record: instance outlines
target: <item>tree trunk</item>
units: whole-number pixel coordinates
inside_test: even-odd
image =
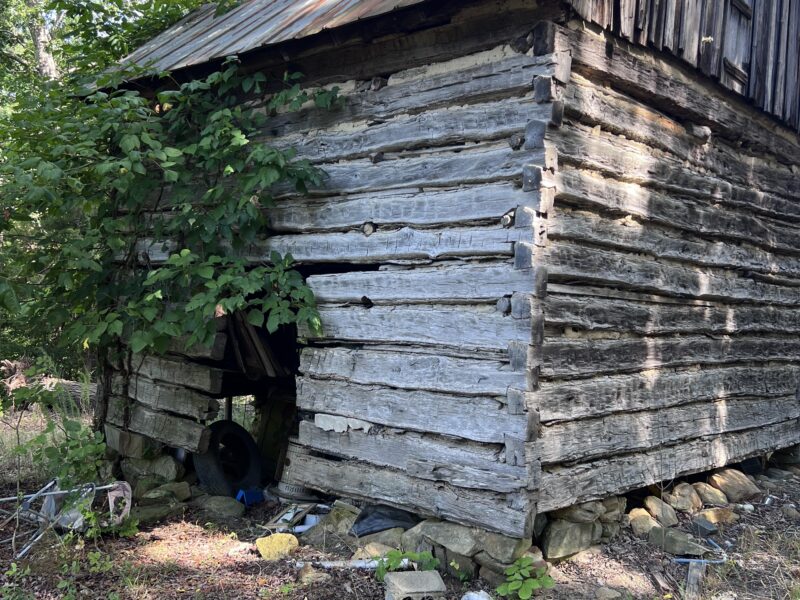
[[[51,40],[50,34],[47,29],[41,14],[42,10],[40,0],[26,0],[26,4],[31,10],[28,22],[28,28],[32,41],[37,64],[37,70],[40,75],[49,79],[57,79],[60,75],[59,70],[53,56],[49,50],[49,44]]]

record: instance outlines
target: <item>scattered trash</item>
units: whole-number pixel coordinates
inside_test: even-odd
[[[354,536],[360,537],[395,528],[410,529],[417,525],[421,521],[418,517],[406,511],[388,506],[382,505],[369,505],[360,512],[349,533]]]
[[[0,498],[0,517],[5,517],[0,523],[1,530],[13,521],[23,524],[10,538],[0,540],[0,545],[24,543],[23,547],[16,553],[15,558],[20,559],[27,555],[35,544],[49,531],[58,528],[69,531],[81,531],[87,526],[80,508],[92,504],[98,491],[108,492],[109,516],[105,523],[118,524],[129,514],[132,494],[130,486],[124,482],[117,482],[111,485],[97,486],[93,483],[66,490],[59,489],[58,480],[54,479],[33,494]],[[33,505],[41,500],[41,507],[37,510]],[[11,509],[3,508],[3,505],[13,505]],[[68,497],[70,502],[64,502]]]

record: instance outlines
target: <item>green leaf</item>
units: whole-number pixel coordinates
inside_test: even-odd
[[[264,320],[264,315],[261,311],[253,309],[247,313],[247,320],[252,326],[259,327],[263,326]]]
[[[121,139],[119,143],[120,148],[127,154],[134,150],[140,148],[140,140],[136,135],[132,134],[125,134]]]

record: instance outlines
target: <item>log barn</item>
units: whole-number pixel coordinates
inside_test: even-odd
[[[228,55],[238,55],[245,69],[280,75],[287,70],[303,72],[308,87],[338,85],[343,102],[332,110],[310,107],[270,119],[268,142],[292,148],[326,172],[324,182],[306,195],[278,194],[259,262],[275,250],[293,255],[318,301],[324,331],[270,339],[243,324],[220,332],[213,349],[185,349],[140,360],[133,372],[117,372],[108,387],[105,425],[110,446],[136,457],[163,446],[203,455],[210,441],[209,418],[224,397],[251,393],[256,399],[271,455],[285,483],[345,497],[375,501],[520,538],[530,537],[535,515],[723,465],[800,442],[798,387],[800,368],[800,0],[247,0],[223,16],[204,6],[127,58],[186,78],[211,71]],[[263,370],[244,382],[222,359],[234,344],[250,348]],[[291,358],[271,366],[263,348]]]

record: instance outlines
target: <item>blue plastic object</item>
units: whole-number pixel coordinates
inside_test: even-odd
[[[264,500],[264,495],[262,490],[258,488],[252,488],[247,490],[240,489],[235,499],[248,507],[262,503]]]

